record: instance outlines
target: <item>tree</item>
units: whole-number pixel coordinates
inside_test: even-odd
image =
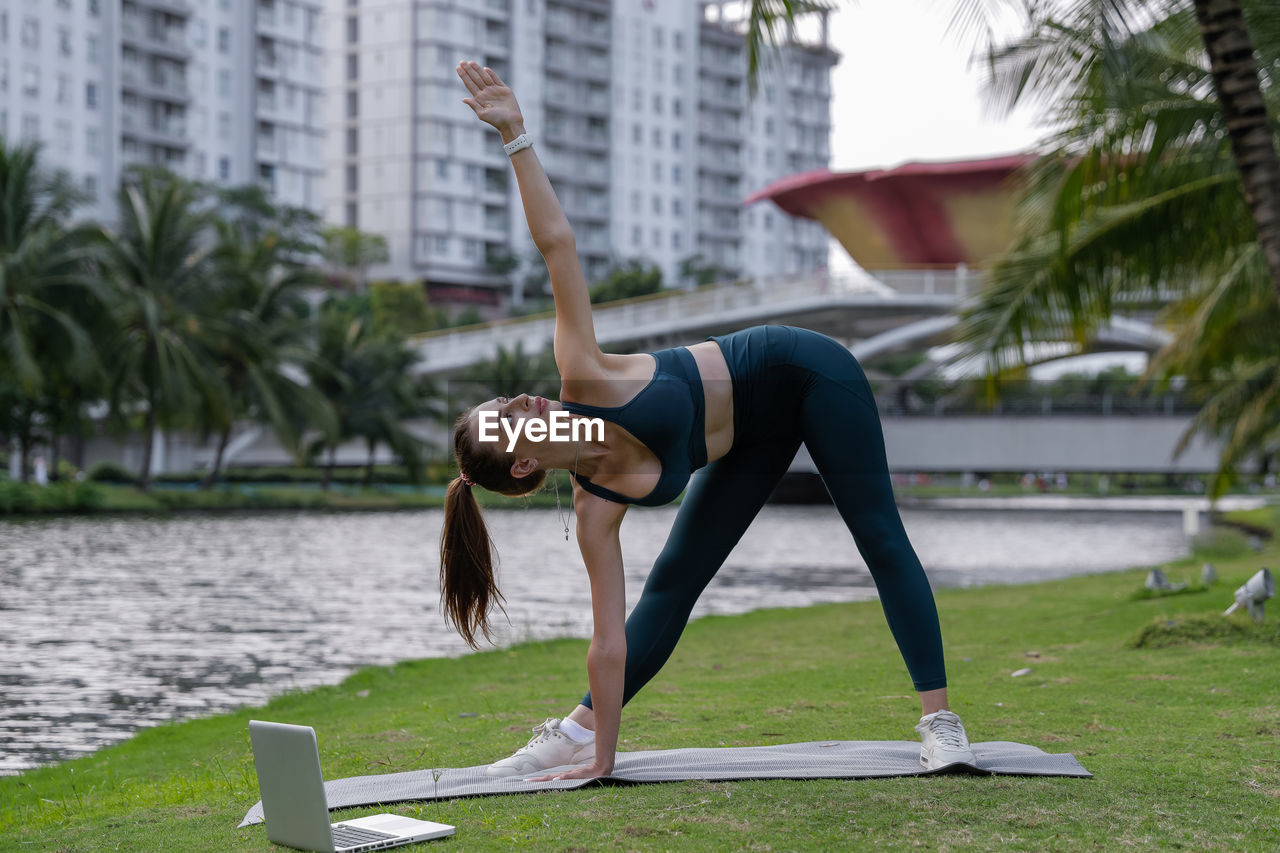
[[[368,269],[374,265],[388,262],[390,257],[386,238],[380,235],[367,233],[352,227],[329,227],[322,232],[324,257],[347,282],[356,289],[365,289]]]
[[[319,271],[301,261],[312,242],[314,216],[288,207],[276,208],[254,188],[226,190],[221,196],[221,215],[216,224],[217,242],[212,254],[214,274],[210,283],[210,355],[225,387],[229,405],[211,405],[201,414],[200,429],[219,436],[214,461],[201,486],[208,488],[217,480],[235,422],[245,417],[271,424],[281,444],[299,461],[306,455],[301,443],[302,424],[323,422],[331,415],[322,397],[304,381],[303,366],[315,358],[310,345],[308,306],[299,291],[322,283]]]
[[[212,310],[210,210],[196,185],[164,171],[138,170],[127,175],[119,192],[119,226],[99,232],[104,252],[104,272],[114,288],[113,300],[118,332],[112,351],[111,403],[118,416],[126,416],[141,407],[143,451],[138,487],[145,491],[150,487],[154,435],[158,426],[194,426],[192,413],[229,412],[234,406],[211,356],[211,339],[229,331]]]
[[[662,289],[662,273],[660,268],[652,264],[646,264],[638,259],[629,259],[620,263],[615,263],[605,279],[590,288],[589,293],[591,303],[598,303],[630,298],[658,292]]]
[[[0,434],[18,439],[21,477],[27,479],[30,453],[48,414],[46,410],[53,385],[67,386],[92,380],[98,365],[90,335],[81,321],[101,310],[101,291],[89,271],[94,252],[90,231],[83,227],[69,228],[66,223],[79,200],[65,174],[47,173],[40,168],[38,149],[35,145],[9,147],[0,138],[0,378]]]
[[[327,454],[322,488],[328,490],[339,444],[350,439],[364,439],[369,455],[366,483],[371,479],[374,455],[380,442],[389,445],[416,479],[422,457],[422,442],[404,426],[407,419],[438,414],[437,396],[412,374],[419,353],[406,346],[401,338],[376,335],[371,319],[343,300],[331,300],[322,305],[315,328],[318,359],[306,367],[312,385],[328,400],[335,415],[331,423],[311,445],[312,454]]]
[[[1218,494],[1247,457],[1274,453],[1280,439],[1265,412],[1280,392],[1276,328],[1280,321],[1280,305],[1232,151],[1231,135],[1219,106],[1193,9],[1184,4],[1165,17],[1152,18],[1140,29],[1114,11],[1064,20],[1046,16],[1027,37],[992,53],[995,94],[1007,105],[1040,98],[1059,129],[1051,139],[1052,149],[1031,170],[1020,207],[1018,243],[988,273],[983,294],[965,313],[961,338],[973,352],[985,352],[996,372],[1019,364],[1024,341],[1056,336],[1085,347],[1099,323],[1160,293],[1174,299],[1161,318],[1175,330],[1174,341],[1154,356],[1146,381],[1168,385],[1176,375],[1189,378],[1203,405],[1181,445],[1200,429],[1225,438],[1215,490]],[[1280,68],[1280,10],[1266,4],[1245,4],[1260,40],[1262,68]],[[1267,73],[1271,111],[1280,111],[1280,98]]]

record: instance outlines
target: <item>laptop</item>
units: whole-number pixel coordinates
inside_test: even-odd
[[[386,848],[449,836],[456,831],[454,826],[409,818],[387,813],[330,824],[315,733],[312,727],[251,720],[249,724],[251,741],[268,838],[273,843],[320,853],[352,853]]]

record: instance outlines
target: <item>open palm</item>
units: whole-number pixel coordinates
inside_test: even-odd
[[[523,122],[519,106],[511,89],[505,85],[493,70],[471,61],[462,61],[457,68],[457,72],[472,97],[462,99],[481,120],[499,129]]]

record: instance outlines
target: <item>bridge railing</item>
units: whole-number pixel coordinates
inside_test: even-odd
[[[823,272],[708,285],[691,291],[667,291],[594,307],[593,316],[597,339],[601,344],[629,340],[648,334],[655,334],[694,324],[701,319],[736,313],[749,314],[757,310],[792,305],[808,300],[843,295],[859,295],[874,299],[889,299],[904,295],[964,297],[974,275],[962,268],[955,270],[912,270],[831,275]],[[424,356],[423,369],[445,370],[495,358],[499,346],[511,351],[519,342],[526,353],[535,353],[550,344],[554,334],[555,314],[549,313],[433,332],[418,336],[413,340]]]

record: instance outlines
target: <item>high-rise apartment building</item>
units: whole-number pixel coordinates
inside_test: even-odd
[[[320,211],[323,168],[321,0],[0,0],[0,134],[8,140],[40,140],[47,164],[67,170],[92,199],[83,214],[108,221],[114,214],[114,191],[123,168],[135,163],[164,166],[189,177],[225,184],[259,182],[273,191],[279,201]]]
[[[438,293],[503,296],[512,285],[490,262],[508,251],[527,257],[532,249],[515,183],[496,132],[476,120],[454,71],[460,59],[473,59],[498,70],[516,91],[537,151],[570,221],[588,280],[600,278],[614,261],[636,258],[659,264],[669,285],[682,283],[688,259],[737,275],[773,275],[825,266],[827,235],[817,223],[792,222],[778,212],[744,212],[742,198],[784,174],[827,165],[830,93],[828,78],[837,56],[826,44],[825,25],[815,39],[792,38],[760,76],[760,95],[748,99],[743,24],[730,18],[723,3],[675,0],[482,0],[466,5],[446,0],[330,0],[326,218],[388,237],[392,261],[374,274],[426,282]]]

